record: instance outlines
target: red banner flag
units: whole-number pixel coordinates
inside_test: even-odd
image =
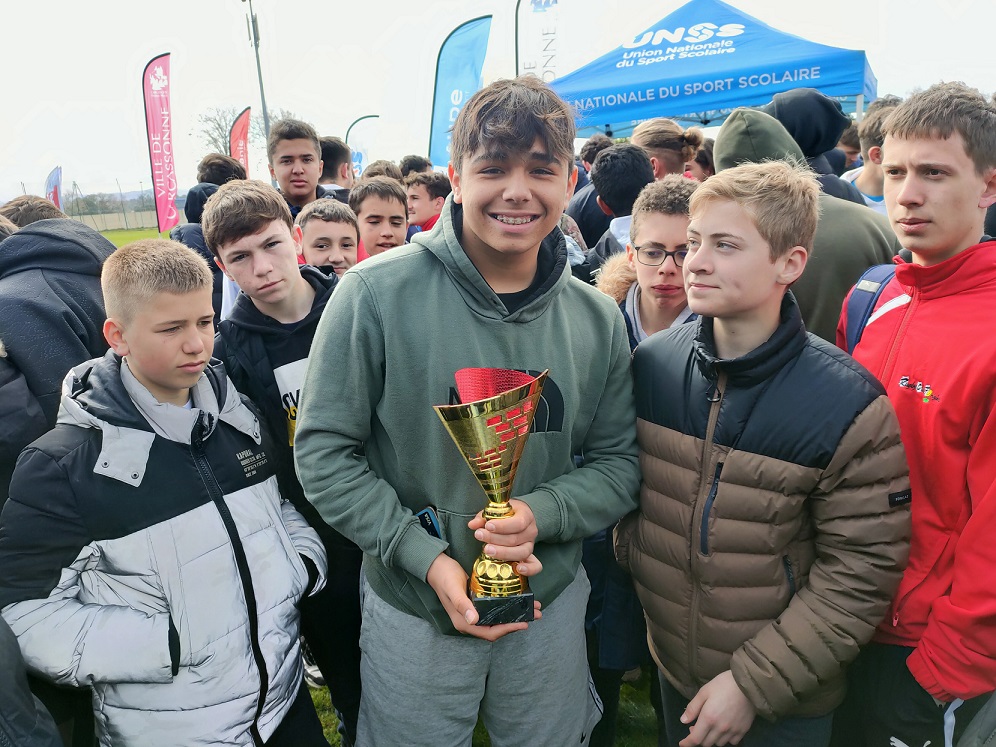
[[[179,215],[175,202],[177,187],[172,142],[172,122],[170,106],[170,54],[166,53],[158,56],[149,61],[143,72],[143,90],[152,177],[159,233],[167,231],[179,223]]]
[[[251,107],[246,107],[235,119],[230,129],[229,146],[229,155],[241,163],[245,170],[248,178],[249,171],[248,154],[248,147]]]

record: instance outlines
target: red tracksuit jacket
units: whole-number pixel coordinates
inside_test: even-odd
[[[910,470],[913,527],[910,558],[890,615],[878,628],[876,641],[917,647],[907,662],[912,674],[930,694],[941,699],[968,698],[992,691],[996,685],[996,240],[972,247],[931,268],[897,261],[896,275],[880,296],[853,356],[877,376],[886,388],[898,415]],[[837,331],[837,345],[844,347],[847,301]]]

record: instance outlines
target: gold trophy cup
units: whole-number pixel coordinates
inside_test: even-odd
[[[509,501],[516,470],[528,436],[548,371],[534,377],[520,371],[505,369],[469,368],[455,372],[457,390],[463,404],[433,407],[487,496],[488,502],[483,514],[486,521],[512,517],[514,513]],[[491,625],[534,620],[533,596],[526,579],[516,572],[515,564],[490,557],[482,551],[474,563],[469,582],[470,597],[479,615],[478,625]]]

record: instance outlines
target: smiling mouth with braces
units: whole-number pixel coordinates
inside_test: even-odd
[[[494,218],[500,222],[512,225],[522,225],[534,221],[536,217],[528,217],[516,218],[495,214]]]

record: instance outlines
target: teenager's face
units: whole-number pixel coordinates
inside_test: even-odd
[[[731,321],[769,323],[772,313],[777,317],[785,287],[800,276],[805,264],[804,258],[800,267],[790,266],[791,251],[772,262],[769,243],[760,235],[751,217],[736,202],[728,200],[713,200],[701,205],[691,217],[688,228],[687,255],[683,264],[684,283],[690,309],[697,314]]]
[[[464,158],[459,173],[450,165],[449,175],[453,188],[453,201],[463,205],[463,245],[473,262],[476,255],[521,255],[537,252],[540,243],[556,226],[574,189],[577,173],[573,162],[558,161],[547,151],[542,139],[537,138],[528,151],[513,153],[491,153],[484,147]]]
[[[846,145],[842,143],[838,143],[837,148],[843,152],[845,156],[845,168],[850,169],[855,166],[860,155],[860,149],[850,145]]]
[[[119,354],[126,357],[130,370],[159,402],[182,405],[188,401],[190,388],[196,383],[211,357],[214,341],[212,290],[210,286],[184,294],[160,293],[141,308],[126,325],[112,317],[105,322],[104,332],[109,344]]]
[[[411,225],[421,226],[433,217],[441,212],[444,199],[440,198],[432,199],[425,185],[416,185],[407,188],[408,214],[408,220]]]
[[[297,228],[301,233],[302,256],[307,263],[316,267],[332,267],[336,275],[340,276],[356,263],[358,238],[356,229],[352,224],[312,218],[308,220],[303,229]]]
[[[689,220],[686,215],[671,215],[660,213],[642,213],[637,220],[637,230],[635,238],[627,247],[629,266],[635,270],[642,300],[655,306],[662,310],[679,312],[688,304],[681,269],[676,264],[673,256],[668,256],[660,266],[649,266],[640,261],[646,257],[664,251],[670,252],[686,250]]]
[[[979,175],[966,151],[960,134],[954,133],[948,138],[927,138],[905,139],[886,136],[882,149],[883,191],[890,222],[902,245],[914,253],[918,262],[929,265],[942,261],[977,243],[982,235],[986,208],[996,200],[996,169],[990,169],[983,175]]]
[[[315,199],[318,181],[322,172],[323,164],[313,142],[307,139],[291,139],[278,142],[269,167],[271,177],[276,180],[283,194],[288,201],[297,206],[302,206]]]
[[[376,195],[370,195],[360,204],[357,214],[360,238],[368,255],[372,256],[404,244],[408,228],[407,207],[394,199],[386,199]]]
[[[293,296],[300,284],[301,278],[297,257],[300,252],[300,244],[289,226],[281,220],[274,220],[255,233],[219,248],[217,263],[228,277],[236,282],[265,314],[268,308],[278,307]]]

